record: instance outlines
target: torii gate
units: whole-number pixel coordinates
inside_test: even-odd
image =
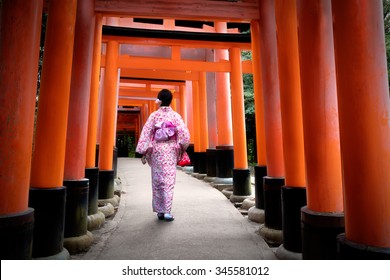
[[[85,221],[86,211],[85,203],[88,181],[85,173],[86,161],[84,155],[88,141],[97,139],[87,135],[89,104],[96,104],[96,95],[90,95],[90,87],[97,93],[100,63],[101,32],[94,32],[95,15],[98,23],[102,15],[159,18],[161,14],[168,19],[207,20],[223,22],[244,21],[251,23],[256,110],[264,113],[264,135],[261,122],[256,125],[266,144],[259,148],[259,165],[267,167],[264,187],[265,235],[275,230],[278,238],[264,236],[277,243],[282,231],[285,250],[296,252],[302,249],[303,258],[388,258],[390,245],[389,229],[390,165],[388,146],[390,135],[388,118],[390,114],[381,1],[347,0],[322,0],[302,1],[264,0],[222,1],[166,0],[150,2],[140,1],[69,0],[48,1],[49,20],[47,27],[40,97],[33,154],[35,88],[41,19],[44,1],[2,0],[1,5],[0,91],[1,95],[0,126],[0,186],[1,258],[36,258],[66,255],[63,245],[72,237],[89,239]],[[226,98],[218,100],[226,110],[217,113],[217,119],[228,120],[232,111],[233,133],[227,144],[234,144],[235,151],[243,149],[242,129],[242,101],[239,77],[245,67],[239,60],[239,46],[229,45],[229,60],[235,68],[220,60],[211,65],[206,62],[193,63],[200,69],[198,81],[194,83],[195,103],[203,92],[204,71],[221,67],[231,73],[232,103]],[[104,149],[100,158],[99,172],[107,171],[107,181],[112,181],[111,173],[116,103],[116,86],[108,81],[117,81],[118,42],[110,40],[107,47],[104,93],[115,93],[103,103],[102,131],[109,132],[100,144]],[[236,168],[246,164],[242,154],[233,161]],[[302,229],[303,235],[301,247],[294,235]],[[164,70],[164,61],[142,60],[155,63]],[[81,208],[82,220],[75,217],[77,206]],[[167,66],[169,71],[181,68],[169,62]],[[193,104],[195,120],[198,109],[204,107]],[[218,128],[218,132],[228,138],[230,133]],[[68,198],[75,205],[65,204],[65,191]],[[302,197],[307,200],[307,206],[302,209]],[[301,194],[306,184],[307,195]],[[227,60],[226,53],[219,57]],[[175,41],[171,37],[165,44]],[[141,60],[135,60],[139,67]]]

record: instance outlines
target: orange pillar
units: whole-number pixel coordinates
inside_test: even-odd
[[[282,135],[281,114],[281,107],[279,85],[276,33],[275,10],[275,0],[265,0],[259,2],[260,20],[260,40],[261,54],[264,109],[265,132],[267,151],[266,149],[267,169],[267,176],[264,177],[264,195],[265,225],[260,229],[260,233],[269,243],[281,244],[282,240],[281,193],[281,186],[284,185],[284,165]],[[271,235],[267,234],[268,228],[272,230],[275,234]]]
[[[113,198],[114,194],[114,180],[113,159],[114,139],[116,122],[117,102],[118,69],[117,64],[119,49],[119,44],[115,41],[109,41],[107,44],[106,65],[104,87],[102,110],[101,137],[99,149],[99,199],[106,199]]]
[[[264,120],[264,101],[262,85],[262,69],[261,60],[260,37],[260,27],[258,19],[251,22],[252,61],[254,94],[255,117],[256,131],[257,164],[254,168],[255,176],[255,208],[250,209],[248,213],[248,218],[253,219],[260,223],[264,223],[264,211],[259,209],[264,209],[264,195],[263,178],[267,175],[266,160],[266,146]]]
[[[66,0],[62,1],[50,1],[49,6],[49,14],[46,31],[44,54],[37,120],[34,150],[32,161],[30,198],[29,203],[38,212],[35,216],[36,224],[34,230],[33,257],[47,257],[62,254],[63,250],[63,233],[65,217],[65,187],[63,187],[68,109],[71,79],[74,38],[77,2],[76,0]]]
[[[193,123],[194,145],[194,153],[193,168],[193,172],[195,173],[199,173],[199,156],[198,156],[201,151],[201,145],[200,140],[201,142],[200,129],[200,121],[199,100],[199,81],[193,81],[192,84],[192,92],[193,114]]]
[[[99,79],[101,71],[101,55],[102,33],[102,26],[103,16],[100,14],[95,15],[94,41],[93,48],[92,66],[91,79],[90,96],[89,109],[88,124],[86,154],[85,177],[89,179],[88,210],[88,215],[92,215],[98,213],[98,186],[99,170],[96,163],[96,150],[98,127],[99,92],[99,86],[100,84]]]
[[[306,178],[304,154],[303,124],[302,117],[302,107],[299,60],[297,19],[296,0],[275,0],[275,10],[277,30],[278,34],[277,38],[278,64],[280,84],[281,109],[282,113],[283,143],[285,174],[285,185],[281,189],[282,205],[283,246],[279,248],[276,254],[283,255],[285,250],[297,253],[301,253],[301,208],[306,205]],[[296,257],[301,258],[300,254]]]
[[[174,111],[178,111],[177,110],[176,98],[172,98],[171,106]]]
[[[198,123],[199,131],[197,134],[199,138],[200,150],[198,154],[198,158],[199,168],[198,173],[203,174],[207,174],[207,156],[206,151],[208,147],[208,141],[209,143],[208,134],[208,121],[207,91],[206,72],[199,72],[198,95],[198,112],[199,116]]]
[[[230,77],[232,97],[231,101],[232,105],[233,133],[234,151],[233,187],[233,193],[230,198],[230,201],[235,202],[243,201],[246,198],[251,194],[250,170],[248,168],[246,135],[245,118],[244,98],[241,56],[241,50],[238,48],[232,48],[229,52],[231,67]]]
[[[101,69],[100,65],[101,55],[102,33],[102,22],[103,16],[100,14],[96,15],[94,35],[93,57],[92,64],[91,82],[90,99],[89,108],[88,131],[87,143],[86,166],[87,169],[96,167],[96,141],[97,137],[98,117],[99,91],[99,80]]]
[[[64,238],[65,237],[64,245],[71,253],[76,242],[78,249],[87,248],[92,244],[92,233],[87,234],[88,199],[89,181],[85,176],[86,152],[88,124],[89,106],[91,83],[91,77],[95,20],[94,15],[94,0],[86,0],[82,1],[78,1],[75,31],[72,72],[69,105],[66,145],[64,176],[64,185],[67,189]],[[71,242],[68,238],[73,238]]]
[[[187,102],[186,91],[186,87],[183,83],[183,85],[180,85],[180,107],[181,115],[186,125],[187,123]]]
[[[216,72],[216,100],[218,101],[216,105],[217,124],[218,136],[218,142],[216,147],[217,151],[217,177],[215,181],[216,184],[221,183],[225,183],[232,184],[232,171],[234,167],[233,139],[232,128],[231,101],[229,73],[221,72]],[[228,50],[222,49],[215,49],[215,60],[216,62],[229,60],[229,54]],[[214,22],[215,28],[217,33],[227,33],[227,22]]]
[[[338,232],[343,231],[343,202],[339,128],[334,55],[331,4],[330,0],[317,0],[313,1],[298,1],[297,9],[298,13],[300,63],[305,152],[305,156],[307,172],[307,207],[302,208],[302,247],[304,259],[331,259],[336,258],[336,236]]]
[[[340,130],[345,210],[345,234],[339,237],[341,257],[347,259],[389,259],[390,253],[390,172],[390,152],[388,146],[390,142],[390,132],[389,125],[390,105],[387,73],[382,1],[332,1],[332,5],[334,21],[334,31],[337,83],[340,120]]]
[[[0,187],[0,256],[2,260],[9,259],[30,259],[33,235],[34,217],[34,210],[28,207],[29,181],[30,175],[36,89],[36,81],[38,65],[40,33],[43,1],[18,1],[5,0],[0,7],[0,59],[1,63],[0,72],[0,142]]]

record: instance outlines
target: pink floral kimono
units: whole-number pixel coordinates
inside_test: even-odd
[[[188,147],[190,135],[188,129],[184,123],[180,115],[170,107],[163,106],[151,114],[143,128],[136,148],[136,152],[145,155],[148,163],[151,167],[153,197],[152,204],[154,212],[161,213],[171,213],[173,193],[176,177],[176,166],[182,150],[184,150]]]

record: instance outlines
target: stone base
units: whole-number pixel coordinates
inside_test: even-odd
[[[233,189],[233,185],[231,184],[217,184],[213,183],[212,185],[211,183],[212,187],[213,187],[219,190],[219,191],[223,191],[224,189],[231,188],[232,191]]]
[[[193,166],[185,166],[184,168],[183,166],[183,171],[188,174],[194,173],[193,172]]]
[[[242,202],[242,204],[241,208],[247,210],[248,210],[252,207],[255,206],[255,199],[254,197],[250,197],[246,199]]]
[[[222,178],[220,177],[216,177],[213,184],[220,184],[229,185],[233,185],[233,177]]]
[[[338,247],[338,251],[339,259],[348,260],[390,260],[390,247],[385,248],[379,247],[369,246],[362,244],[360,244],[347,240],[345,234],[343,233],[337,236]]]
[[[275,246],[273,247],[280,246],[283,242],[283,237],[282,230],[278,230],[269,228],[265,226],[265,224],[261,225],[260,224],[259,233],[263,238],[270,246]]]
[[[37,258],[33,258],[33,260],[70,260],[71,258],[69,252],[66,248],[62,248],[64,249],[60,252],[54,255],[45,257]]]
[[[256,208],[255,205],[248,210],[248,219],[254,222],[256,222],[262,224],[264,223],[265,219],[265,214],[263,209]]]
[[[80,252],[85,251],[91,246],[94,238],[93,239],[93,235],[91,232],[87,231],[88,232],[84,235],[79,236],[75,237],[70,237],[64,238],[64,246],[71,254]]]
[[[203,180],[206,182],[210,183],[214,182],[214,181],[216,177],[212,177],[206,176]]]
[[[114,195],[113,198],[103,199],[99,199],[98,202],[99,205],[105,204],[109,203],[110,204],[115,208],[119,207],[120,197],[116,195]]]
[[[302,253],[293,252],[286,249],[286,247],[285,249],[283,245],[284,244],[280,245],[276,251],[276,255],[279,260],[302,260]]]
[[[110,203],[100,203],[103,205],[98,207],[98,211],[102,212],[106,218],[111,216],[115,213],[115,209],[113,205]]]
[[[202,173],[194,173],[192,176],[200,180],[203,180],[207,175],[208,174]]]
[[[230,199],[230,197],[233,193],[233,187],[231,186],[232,187],[228,187],[222,190],[221,192],[229,199]]]
[[[88,216],[87,219],[87,229],[90,231],[101,228],[104,225],[105,221],[105,214],[102,212],[98,210],[97,213]]]
[[[241,202],[242,202],[247,199],[252,198],[252,196],[248,195],[247,196],[239,195],[231,194],[230,198],[229,198],[232,203]]]

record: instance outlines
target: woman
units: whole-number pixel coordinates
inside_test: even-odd
[[[176,177],[176,168],[177,162],[181,155],[188,148],[190,135],[189,132],[180,115],[171,108],[170,104],[172,100],[172,94],[168,89],[163,89],[158,94],[156,103],[160,103],[160,108],[151,114],[143,128],[137,145],[136,152],[142,154],[142,161],[144,165],[147,162],[151,166],[153,198],[152,203],[153,211],[157,213],[158,220],[174,221],[174,218],[171,213],[173,193]]]

